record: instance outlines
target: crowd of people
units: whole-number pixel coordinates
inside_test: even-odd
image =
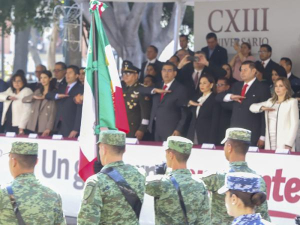
[[[169,135],[188,137],[195,144],[212,143],[219,146],[227,128],[232,127],[239,127],[251,130],[252,134],[251,145],[267,149],[288,149],[295,151],[295,144],[299,121],[298,96],[300,96],[300,79],[292,74],[292,60],[283,56],[278,64],[272,60],[272,47],[266,43],[260,46],[258,62],[251,53],[251,45],[245,42],[241,43],[236,39],[234,46],[236,53],[229,63],[227,50],[219,45],[216,33],[210,33],[206,35],[207,46],[198,51],[194,52],[188,48],[188,36],[180,35],[180,49],[165,63],[158,61],[158,49],[152,45],[147,48],[146,56],[147,61],[143,62],[140,68],[133,62],[124,60],[122,65],[121,76],[125,103],[130,130],[126,137],[135,137],[139,140],[150,141],[165,141]],[[81,115],[84,87],[85,69],[72,65],[68,66],[62,62],[57,62],[53,71],[54,75],[42,65],[38,65],[35,72],[39,82],[27,84],[23,71],[19,71],[11,78],[10,85],[0,80],[0,107],[1,123],[0,132],[14,132],[20,134],[26,134],[32,132],[45,136],[59,134],[70,138],[77,137],[80,131]]]

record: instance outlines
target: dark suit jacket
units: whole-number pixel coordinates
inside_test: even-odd
[[[251,144],[256,146],[258,140],[260,136],[265,136],[265,119],[263,113],[252,113],[249,109],[252,103],[259,103],[267,100],[270,96],[270,90],[267,85],[260,82],[256,79],[251,86],[247,92],[245,96],[246,97],[241,103],[233,102],[233,108],[230,127],[237,127],[247,129],[252,131],[251,139]],[[216,101],[223,102],[224,97],[227,93],[231,93],[237,95],[241,95],[242,87],[243,89],[244,82],[236,82],[232,87],[229,92],[221,93],[216,96]]]
[[[79,80],[72,88],[69,92],[69,97],[60,99],[56,99],[57,105],[57,111],[54,124],[54,129],[58,129],[59,122],[61,123],[59,128],[58,133],[63,135],[64,137],[68,137],[71,131],[75,131],[80,132],[81,119],[82,111],[82,104],[75,104],[74,100],[72,99],[78,94],[83,94],[83,87],[80,83]],[[53,92],[56,94],[64,94],[65,92],[66,86],[65,88],[62,84],[58,90],[59,91]]]
[[[187,92],[184,86],[175,80],[174,80],[169,89],[173,92],[165,94],[161,102],[160,99],[161,95],[156,93],[153,97],[153,101],[150,119],[149,129],[151,133],[154,132],[158,134],[162,139],[164,141],[176,130],[182,133],[185,125],[187,114],[187,109],[186,104],[188,100],[187,96]],[[153,131],[153,124],[155,120],[155,131]]]
[[[218,126],[220,118],[220,104],[217,104],[215,97],[216,96],[213,92],[206,100],[201,107],[199,111],[198,117],[196,117],[196,111],[197,107],[192,106],[191,108],[192,114],[192,120],[191,120],[188,132],[187,138],[188,138],[193,141],[194,141],[195,132],[197,135],[198,144],[208,143],[212,143],[217,144],[217,134]]]
[[[57,89],[58,90],[61,88],[65,89],[67,85],[66,79],[64,77],[63,80],[61,82],[57,82],[57,80],[58,79],[54,78],[50,81],[53,83],[56,90],[52,92],[47,93],[46,97],[45,95],[46,99],[53,100],[55,100],[55,94],[57,93]]]
[[[288,78],[290,82],[292,88],[294,92],[294,94],[295,94],[300,91],[300,79],[296,76],[294,74],[290,74],[292,75]]]
[[[225,136],[226,132],[226,131],[230,126],[230,122],[232,114],[232,112],[233,102],[223,102],[221,103],[217,102],[218,105],[219,103],[220,112],[220,116],[218,128],[216,131],[217,135],[217,141],[216,145],[221,145],[221,143]]]
[[[40,86],[41,84],[37,82],[33,82],[35,83],[30,83],[27,85],[33,92],[37,90]]]
[[[161,76],[161,72],[163,64],[162,62],[157,59],[154,64],[155,64],[155,65],[157,69],[158,74],[156,75],[156,79],[157,81],[161,81],[162,80]],[[146,61],[142,63],[140,75],[139,80],[140,83],[143,83],[144,81],[144,77],[148,74],[144,74],[144,71],[147,64],[147,61]]]
[[[263,75],[263,79],[267,81],[266,82],[270,85],[272,85],[273,84],[272,79],[272,69],[273,71],[274,67],[278,67],[280,65],[276,63],[270,59],[269,63],[267,65],[264,70]],[[260,63],[262,62],[260,61],[259,61]]]
[[[198,80],[198,84],[195,88],[195,84],[192,76],[194,72],[194,70],[193,63],[189,63],[182,68],[183,69],[178,70],[176,78],[177,82],[178,81],[185,86],[188,92],[188,96],[190,100],[192,97],[200,94],[199,85],[200,79]],[[212,75],[215,79],[216,82],[218,78],[223,77],[226,75],[226,71],[220,67],[213,64],[214,63],[209,63],[209,67],[204,67],[200,78],[206,74],[208,74]]]
[[[227,50],[224,48],[218,45],[217,45],[213,53],[212,54],[210,58],[209,55],[209,51],[208,46],[201,49],[201,51],[205,52],[207,58],[209,62],[211,62],[218,66],[222,66],[223,64],[228,63],[228,59]]]

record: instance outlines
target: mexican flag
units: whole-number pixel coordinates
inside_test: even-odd
[[[83,102],[81,125],[79,141],[80,146],[79,173],[80,177],[85,181],[90,176],[94,174],[93,165],[97,158],[96,159],[98,149],[96,145],[96,137],[101,131],[105,129],[120,130],[128,133],[129,129],[126,111],[121,84],[111,47],[105,33],[101,19],[101,15],[107,6],[105,4],[95,0],[90,1],[90,11],[92,15],[92,22],[90,28],[89,44],[87,60],[86,74],[85,78]],[[99,117],[99,124],[96,124],[96,118]],[[98,79],[98,83],[95,82],[95,75]]]

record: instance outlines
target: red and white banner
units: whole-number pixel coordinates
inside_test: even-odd
[[[39,145],[39,161],[36,168],[35,173],[42,183],[52,188],[61,194],[63,202],[64,215],[76,217],[78,213],[83,192],[84,183],[78,175],[78,165],[79,145],[78,141],[66,140],[32,139],[0,137],[0,149],[4,152],[9,152],[12,141],[20,141],[37,142]],[[268,202],[270,215],[274,224],[294,225],[295,223],[293,218],[296,214],[300,214],[300,155],[285,155],[270,153],[248,153],[247,160],[249,167],[264,177],[268,187]],[[162,149],[161,145],[127,145],[124,157],[124,162],[134,165],[142,167],[146,170],[147,174],[154,173],[154,166],[165,161],[165,153]],[[206,170],[215,171],[226,170],[228,163],[225,158],[223,150],[206,150],[194,148],[192,152],[191,156],[188,162],[188,167],[194,173],[201,173]],[[154,224],[154,218],[153,199],[146,195],[144,201],[140,221],[142,225]],[[0,158],[1,171],[0,169],[0,183],[4,184],[12,180],[9,170],[8,163],[8,157],[5,155]]]

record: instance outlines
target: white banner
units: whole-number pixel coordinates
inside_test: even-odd
[[[0,149],[4,152],[9,152],[12,141],[19,141],[38,142],[39,146],[39,161],[36,168],[35,173],[41,182],[61,194],[63,202],[64,215],[76,217],[78,213],[82,196],[82,192],[84,184],[78,175],[78,166],[79,146],[78,141],[37,139],[11,138],[0,137]],[[263,176],[268,186],[268,200],[269,210],[273,222],[277,224],[294,225],[294,219],[290,219],[293,214],[300,214],[300,155],[284,155],[269,153],[248,153],[247,160],[249,167],[253,169]],[[146,170],[147,174],[154,173],[154,166],[165,161],[165,153],[160,146],[142,145],[127,145],[124,161],[130,164],[142,167]],[[228,169],[228,163],[225,158],[222,150],[213,150],[193,149],[192,153],[188,162],[188,167],[194,173],[201,173],[206,170],[213,171]],[[140,218],[141,224],[154,224],[154,217],[153,200],[150,196],[146,196],[144,202]],[[5,155],[0,158],[0,164],[1,168],[0,177],[1,184],[9,183],[13,179],[10,174],[8,164],[8,157]]]
[[[251,1],[232,1],[210,2],[195,2],[194,20],[195,50],[199,50],[203,47],[207,46],[205,37],[207,33],[212,32],[217,34],[220,45],[227,49],[229,56],[229,61],[235,52],[233,47],[235,38],[239,38],[243,42],[247,42],[251,44],[252,48],[252,55],[259,61],[258,53],[260,44],[269,44],[273,49],[272,59],[278,63],[281,57],[289,57],[293,62],[293,70],[296,75],[300,76],[300,60],[299,56],[300,46],[300,16],[299,12],[300,4],[300,0],[253,0]]]

